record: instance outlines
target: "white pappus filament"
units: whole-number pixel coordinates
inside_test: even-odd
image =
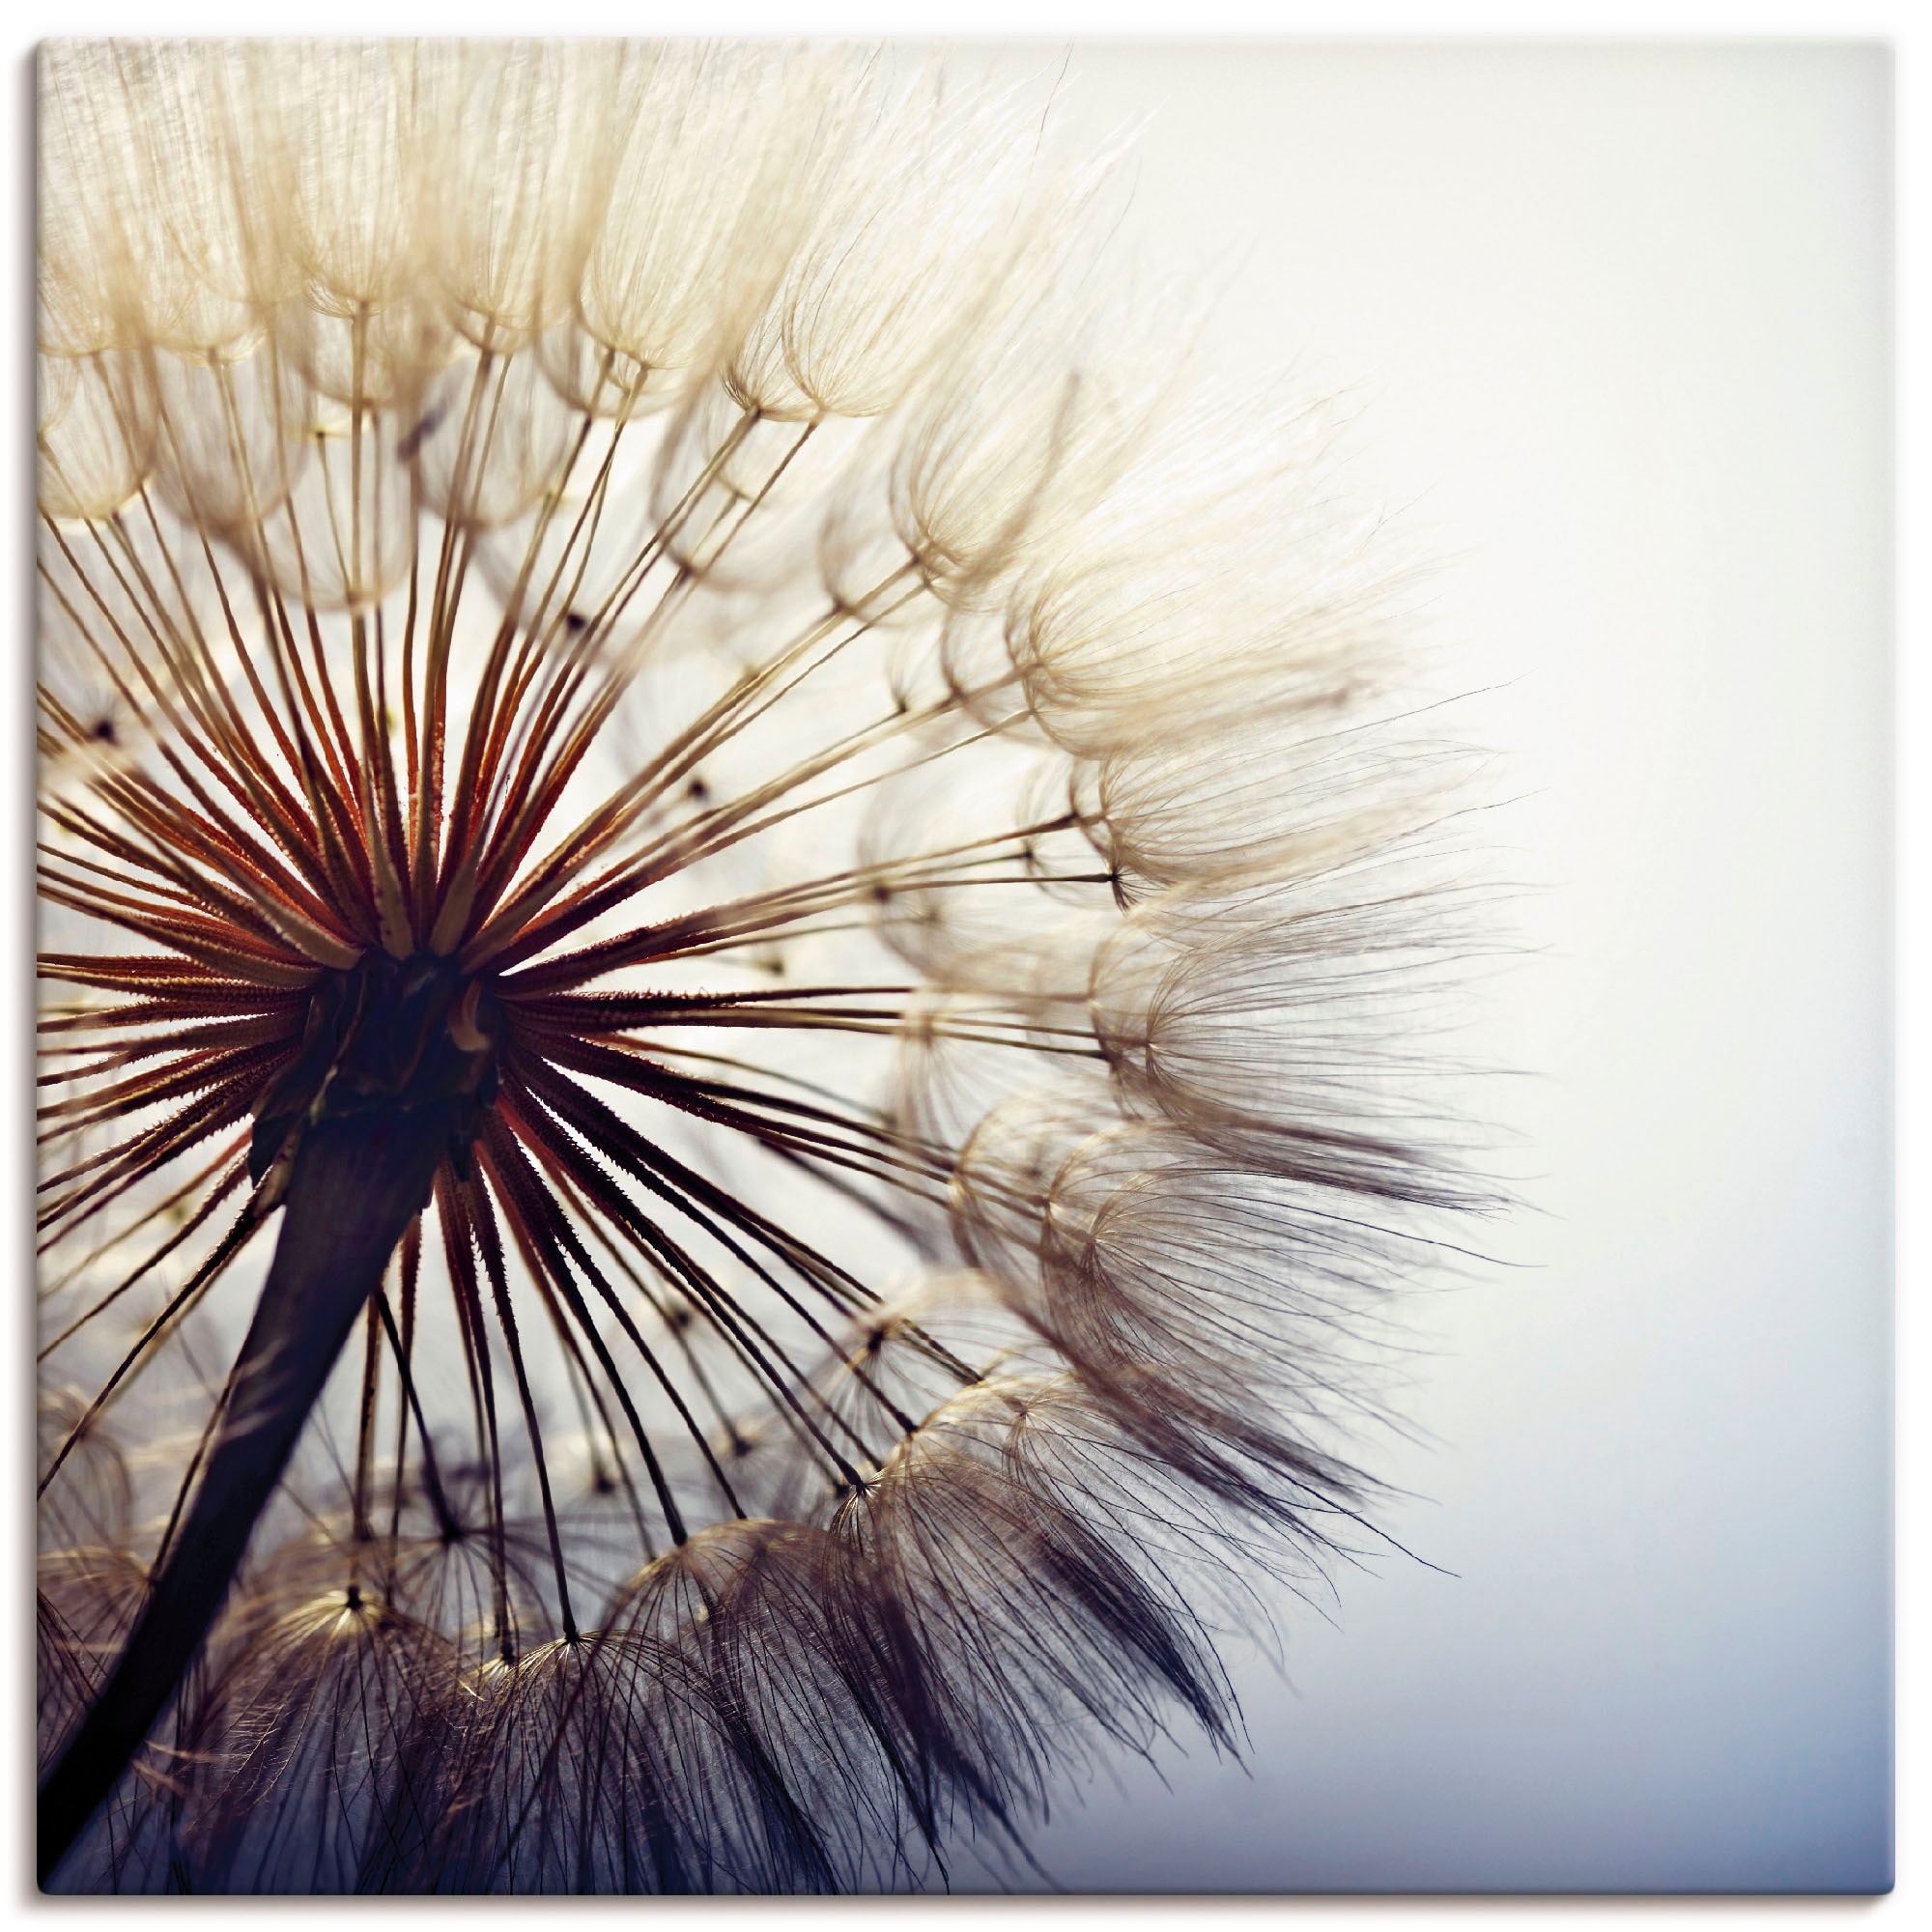
[[[1144,1750],[1177,1714],[1236,1742],[1218,1637],[1259,1614],[1258,1576],[1299,1577],[1368,1533],[1353,1440],[1377,1406],[1396,1291],[1436,1264],[1440,1216],[1484,1205],[1435,1038],[1485,919],[1444,829],[1456,757],[1404,724],[1406,569],[1339,474],[1327,410],[1188,376],[1189,306],[1110,270],[1119,156],[1067,157],[1051,101],[877,51],[640,43],[52,43],[41,65],[42,1864],[54,1889],[266,1891],[817,1890],[927,1884],[960,1832],[1012,1846],[1056,1781],[1105,1740]]]

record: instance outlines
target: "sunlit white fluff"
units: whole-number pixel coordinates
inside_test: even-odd
[[[1423,1214],[1472,1203],[1462,1130],[1430,1096],[1441,1007],[1481,927],[1442,829],[1443,753],[1369,726],[1400,702],[1403,573],[1341,497],[1321,412],[1187,387],[1185,300],[1105,301],[1109,174],[1040,140],[1041,96],[968,87],[947,64],[771,45],[56,43],[42,65],[43,765],[49,955],[43,1763],[61,1761],[196,1516],[255,1383],[220,1397],[336,1073],[297,1076],[332,987],[386,961],[444,960],[469,989],[440,1035],[492,1071],[365,1310],[171,1710],[59,1870],[62,1888],[268,1890],[822,1889],[927,1883],[963,1832],[1007,1844],[1099,1742],[1146,1750],[1177,1714],[1234,1743],[1218,1637],[1256,1614],[1257,1573],[1289,1577],[1365,1534],[1352,1421],[1380,1403],[1390,1293],[1424,1269]]]

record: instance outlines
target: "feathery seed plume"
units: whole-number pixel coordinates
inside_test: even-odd
[[[43,1037],[41,1879],[61,1890],[821,1890],[928,1883],[962,1832],[1013,1847],[1054,1782],[1106,1743],[1144,1751],[1178,1715],[1236,1742],[1218,1638],[1358,1535],[1375,1485],[1351,1463],[1350,1419],[1375,1408],[1392,1293],[1430,1264],[1432,1214],[1481,1204],[1429,1037],[1481,920],[1438,836],[1449,760],[1378,723],[1402,698],[1401,576],[1337,482],[1325,412],[1189,385],[1179,305],[1105,297],[1114,158],[1065,159],[1036,98],[852,50],[677,43],[54,43],[42,55],[40,549]]]

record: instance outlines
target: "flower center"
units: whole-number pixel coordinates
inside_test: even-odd
[[[258,1101],[250,1155],[250,1177],[259,1179],[280,1161],[291,1162],[306,1127],[324,1121],[438,1109],[448,1113],[450,1152],[462,1171],[481,1116],[495,1098],[497,1082],[497,1053],[503,1030],[503,1009],[484,978],[464,975],[453,959],[419,952],[402,960],[373,950],[350,969],[323,972],[311,994],[301,1045]]]

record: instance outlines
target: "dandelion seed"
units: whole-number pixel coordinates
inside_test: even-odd
[[[1227,1747],[1235,1719],[1213,1638],[1248,1611],[1254,1567],[1291,1579],[1349,1542],[1374,1487],[1348,1460],[1346,1419],[1372,1399],[1386,1294],[1422,1263],[1428,1213],[1476,1204],[1423,1037],[1468,937],[1463,890],[1434,862],[1444,760],[1368,728],[1367,698],[1400,689],[1395,574],[1332,501],[1318,414],[1185,391],[1158,304],[1138,352],[1093,291],[1109,169],[1054,162],[1034,102],[866,55],[722,46],[58,43],[42,56],[41,472],[43,1030],[43,1881],[70,1889],[816,1890],[926,1881],[964,1831],[1014,1845],[1055,1779],[1099,1740],[1145,1751],[1178,1713]]]

